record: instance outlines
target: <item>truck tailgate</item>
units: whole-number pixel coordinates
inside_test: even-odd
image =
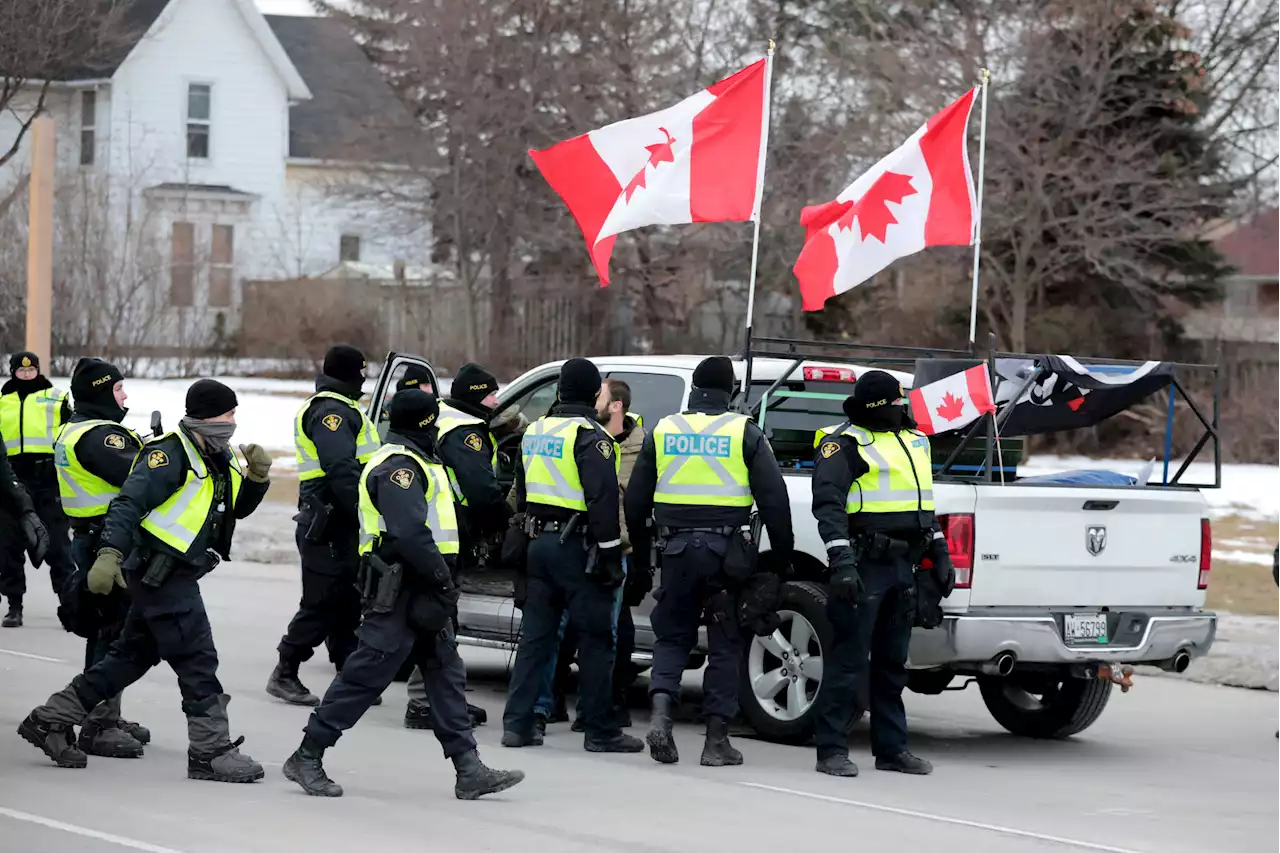
[[[1071,607],[1198,607],[1204,604],[1205,592],[1197,589],[1201,543],[1201,519],[1208,515],[1205,500],[1197,491],[1153,488],[1139,489],[1113,489],[1023,485],[977,487],[973,573],[970,606]]]

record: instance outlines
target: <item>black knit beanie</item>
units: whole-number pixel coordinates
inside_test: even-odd
[[[478,404],[487,396],[497,390],[497,380],[495,376],[482,366],[474,363],[467,363],[460,368],[452,382],[450,396],[463,402]]]
[[[396,391],[418,389],[430,392],[432,388],[429,373],[426,369],[416,365],[408,365],[405,374],[396,385]]]
[[[21,351],[11,355],[9,360],[10,372],[11,375],[15,374],[18,369],[26,367],[35,367],[38,371],[40,367],[39,358],[35,353],[28,351]]]
[[[558,387],[558,397],[561,402],[589,405],[593,405],[601,389],[602,381],[598,368],[588,359],[576,357],[565,362],[561,369]]]
[[[852,423],[874,429],[896,429],[903,425],[903,411],[898,402],[905,396],[901,383],[891,375],[883,371],[873,370],[864,374],[855,381],[852,395],[845,400],[843,407],[845,413]]]
[[[723,356],[713,356],[705,359],[698,365],[693,374],[692,381],[694,387],[706,390],[716,390],[732,394],[736,385],[733,363],[730,358]]]
[[[71,393],[77,404],[113,397],[114,385],[125,378],[115,365],[98,358],[86,357],[80,359],[73,370],[70,386]]]
[[[334,345],[327,351],[323,365],[324,374],[345,383],[358,387],[362,385],[365,377],[363,372],[367,365],[365,357],[359,349],[346,345]]]
[[[439,403],[434,395],[411,388],[399,391],[393,396],[389,410],[389,428],[396,432],[410,434],[423,432],[435,424],[439,415]]]
[[[186,416],[198,420],[214,418],[225,414],[236,408],[238,404],[235,392],[227,386],[215,380],[202,378],[191,385],[186,396]]]

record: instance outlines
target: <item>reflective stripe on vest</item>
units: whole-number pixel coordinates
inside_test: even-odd
[[[0,396],[0,432],[3,436],[7,455],[11,456],[25,453],[52,454],[54,439],[62,423],[61,412],[67,393],[51,388],[45,388],[23,398],[16,392]]]
[[[96,419],[86,421],[69,423],[62,428],[54,443],[54,456],[62,508],[67,516],[75,518],[91,518],[105,515],[111,500],[120,492],[118,488],[88,471],[78,460],[76,447],[79,440],[89,431],[100,426],[114,427],[126,431],[139,446],[143,441],[132,431],[113,420]]]
[[[574,452],[578,432],[583,429],[592,430],[603,440],[613,443],[613,439],[593,422],[581,416],[565,417],[547,416],[534,422],[527,430],[522,440],[522,458],[525,475],[526,500],[531,503],[560,507],[585,512],[587,507]],[[620,459],[615,447],[612,456],[616,470],[620,470]]]
[[[465,413],[450,406],[442,401],[439,405],[439,416],[437,422],[437,447],[441,446],[447,433],[457,428],[467,426],[480,426],[488,436],[492,449],[491,468],[497,473],[498,460],[495,441],[484,420]],[[463,506],[468,506],[468,501],[463,493],[452,468],[445,465],[450,486],[456,501]]]
[[[654,496],[655,503],[668,504],[749,507],[753,502],[743,448],[743,437],[748,418],[742,413],[729,412],[718,415],[689,413],[666,416],[653,429],[658,476]]]
[[[320,463],[316,446],[303,429],[303,419],[313,403],[322,398],[336,400],[350,407],[360,420],[355,457],[363,466],[378,449],[381,443],[376,427],[352,399],[336,392],[321,391],[306,400],[295,417],[294,439],[298,478],[301,481],[323,478],[325,475]]]
[[[447,555],[460,553],[460,537],[453,497],[443,465],[431,462],[403,445],[384,445],[366,464],[359,482],[359,513],[361,525],[359,553],[363,555],[372,552],[383,534],[387,532],[385,520],[371,499],[368,487],[368,481],[375,469],[393,455],[403,455],[413,459],[424,473],[427,508],[427,525],[441,554]]]
[[[935,507],[932,486],[932,460],[928,438],[909,429],[898,432],[875,432],[847,424],[819,430],[819,435],[835,437],[846,434],[855,440],[870,470],[852,484],[846,501],[846,513],[851,514],[860,512],[873,513],[912,512],[920,510],[932,511]]]
[[[147,441],[134,464],[146,464],[149,448],[161,441],[175,435],[179,437],[186,453],[188,468],[183,486],[158,507],[147,514],[141,522],[141,527],[162,542],[185,555],[189,550],[208,520],[213,506],[215,487],[204,460],[194,443],[184,432],[178,431]],[[229,454],[231,494],[224,511],[228,513],[232,512],[239,494],[243,476],[235,454]],[[176,464],[175,460],[170,460],[168,464]]]

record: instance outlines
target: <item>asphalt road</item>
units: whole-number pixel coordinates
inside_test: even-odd
[[[989,718],[975,689],[937,697],[907,696],[915,752],[934,761],[937,771],[929,778],[909,778],[872,770],[865,727],[854,733],[852,755],[864,766],[861,778],[843,781],[814,774],[812,751],[737,738],[748,762],[740,768],[702,768],[696,763],[701,733],[689,724],[679,729],[682,764],[663,768],[644,756],[598,756],[585,753],[566,725],[553,726],[545,748],[516,750],[499,748],[505,655],[464,649],[472,671],[472,700],[488,708],[492,722],[478,731],[482,755],[490,765],[525,769],[526,783],[498,796],[464,804],[452,797],[452,771],[430,733],[401,728],[403,685],[391,685],[384,706],[375,709],[326,756],[329,772],[348,792],[342,800],[309,799],[281,775],[280,764],[296,746],[308,711],[271,700],[263,690],[278,639],[299,593],[294,569],[245,563],[223,565],[204,587],[220,651],[234,734],[246,736],[244,750],[268,766],[264,782],[244,787],[185,779],[185,727],[173,674],[163,665],[126,694],[126,716],[150,725],[155,737],[142,760],[91,759],[88,770],[58,769],[14,733],[24,714],[76,674],[83,643],[57,626],[44,574],[32,574],[26,628],[0,631],[0,851],[55,853],[196,853],[403,849],[607,853],[896,850],[1005,851],[1093,850],[1132,853],[1277,850],[1277,695],[1145,677],[1128,696],[1116,694],[1099,724],[1068,742],[1036,743],[1011,738]],[[321,693],[333,671],[315,660],[303,669],[304,681]],[[642,712],[632,733],[643,734]]]

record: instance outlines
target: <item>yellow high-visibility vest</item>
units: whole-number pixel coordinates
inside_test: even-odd
[[[88,471],[80,462],[77,455],[77,442],[89,431],[100,426],[114,427],[122,430],[132,437],[136,445],[142,445],[142,439],[131,430],[112,420],[96,419],[66,424],[60,431],[54,443],[54,455],[62,507],[65,514],[73,518],[93,518],[105,515],[111,500],[120,492],[118,488]]]
[[[54,440],[62,423],[62,409],[67,396],[65,392],[52,388],[46,388],[23,397],[16,392],[0,396],[0,433],[3,437],[7,455],[12,456],[20,454],[52,454]]]
[[[488,435],[492,451],[490,463],[493,470],[497,472],[498,460],[496,448],[497,443],[484,420],[461,411],[443,401],[439,402],[439,416],[437,422],[437,447],[441,446],[447,433],[461,427],[480,427]],[[450,486],[457,502],[464,507],[469,505],[467,498],[463,493],[452,468],[445,465]]]
[[[616,471],[620,471],[620,459],[616,451],[616,443],[599,425],[584,417],[545,416],[530,425],[522,439],[522,457],[525,475],[526,500],[530,503],[559,507],[585,512],[587,507],[574,450],[579,431],[585,429],[594,431],[602,442],[608,442],[611,446],[610,452]]]
[[[214,479],[196,445],[185,433],[180,430],[147,441],[134,464],[149,464],[159,442],[175,435],[179,437],[187,457],[188,468],[183,486],[158,507],[147,514],[141,522],[141,528],[181,554],[186,555],[210,517],[215,493]],[[244,478],[235,454],[230,454],[230,477],[231,493],[224,509],[228,513],[232,513]],[[176,460],[168,460],[168,464],[175,464]]]
[[[368,481],[377,467],[394,455],[404,455],[416,462],[423,473],[425,494],[427,503],[427,524],[441,555],[459,554],[460,548],[460,537],[455,507],[444,466],[433,462],[402,445],[391,444],[382,446],[365,465],[359,483],[359,514],[361,526],[359,549],[361,555],[371,553],[377,546],[382,535],[387,532],[385,520],[370,496]]]
[[[750,507],[753,502],[743,444],[744,430],[750,418],[734,411],[721,414],[688,413],[665,416],[654,428],[657,474],[654,502],[663,504]]]
[[[378,449],[381,443],[376,427],[352,399],[336,392],[321,391],[306,400],[295,417],[295,454],[299,481],[304,481],[323,478],[325,475],[320,463],[316,446],[303,429],[303,419],[312,404],[321,399],[331,399],[349,406],[361,425],[357,435],[356,460],[362,464],[366,463]],[[323,422],[330,417],[339,418],[331,414],[321,421],[321,427],[330,428]],[[341,425],[339,420],[332,428],[336,431]]]
[[[932,457],[928,438],[921,433],[911,430],[882,432],[869,430],[846,423],[818,431],[817,440],[847,435],[854,439],[870,469],[852,484],[846,502],[846,513],[881,513],[933,511],[935,507],[932,486]]]

